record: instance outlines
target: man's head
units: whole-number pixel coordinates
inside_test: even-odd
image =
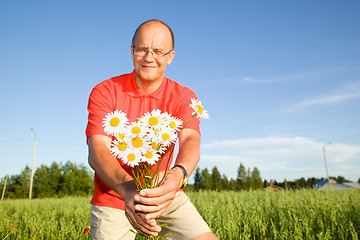
[[[157,22],[162,24],[166,27],[167,27],[171,35],[172,43],[172,50],[174,50],[175,44],[174,39],[174,35],[172,30],[167,24],[160,20],[154,19],[146,21],[145,22],[138,26],[138,28],[136,30],[132,39],[132,46],[133,44],[134,46],[135,38],[140,28],[144,25],[150,22]]]
[[[174,39],[173,34],[168,25],[158,20],[149,20],[139,26],[135,32],[132,42],[131,50],[137,81],[145,81],[161,83],[165,72],[166,66],[171,63],[175,55],[174,49]]]

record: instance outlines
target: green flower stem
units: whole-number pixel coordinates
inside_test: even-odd
[[[180,133],[188,123],[197,113],[196,111],[187,121],[182,127],[180,131],[179,130],[178,135],[180,134]]]
[[[172,147],[172,149],[168,160],[167,163],[165,170],[165,173],[163,177],[159,183],[159,185],[162,183],[167,175],[167,172],[171,157],[172,157],[174,151],[174,147],[175,143],[174,144]]]

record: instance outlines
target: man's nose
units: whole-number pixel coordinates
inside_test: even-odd
[[[155,60],[153,56],[153,51],[149,51],[151,50],[147,51],[146,56],[145,54],[144,58],[146,61],[151,61]]]

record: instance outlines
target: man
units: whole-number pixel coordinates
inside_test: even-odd
[[[190,98],[197,97],[191,90],[169,79],[164,77],[165,69],[172,61],[175,55],[174,48],[174,38],[171,29],[164,23],[158,20],[150,20],[140,25],[134,35],[131,48],[134,70],[131,74],[126,74],[106,80],[95,87],[90,95],[88,108],[89,114],[89,119],[86,131],[89,150],[89,164],[95,171],[95,192],[92,200],[91,221],[91,235],[93,239],[134,239],[134,235],[129,229],[133,228],[142,235],[149,236],[156,236],[161,232],[162,237],[167,233],[171,233],[168,239],[217,239],[204,221],[190,202],[184,192],[179,190],[183,185],[184,179],[192,173],[198,163],[200,140],[199,120],[194,117],[179,135],[179,152],[176,159],[176,167],[170,169],[162,185],[153,189],[147,189],[137,192],[135,183],[129,168],[112,156],[109,150],[112,141],[111,137],[105,134],[102,125],[102,120],[106,114],[117,109],[126,113],[130,121],[135,121],[145,113],[154,109],[159,109],[180,118],[184,121],[188,120],[193,110],[189,108]],[[155,220],[169,225],[161,228]],[[164,171],[164,165],[159,168]]]

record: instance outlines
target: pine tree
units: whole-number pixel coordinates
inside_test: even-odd
[[[205,168],[202,172],[202,176],[201,189],[210,190],[212,189],[212,183],[211,174],[210,176],[209,172],[207,168]]]
[[[223,174],[222,181],[222,186],[223,190],[230,190],[230,185],[228,179],[225,174]]]
[[[238,187],[237,181],[235,179],[231,178],[229,182],[230,191],[231,190],[235,191],[239,190]]]
[[[202,176],[201,171],[199,167],[197,167],[195,172],[194,181],[194,186],[196,190],[199,190],[201,187],[202,180]]]
[[[261,189],[262,187],[262,181],[260,176],[260,172],[257,167],[254,167],[252,172],[251,173],[251,189]]]
[[[248,177],[247,171],[242,163],[241,162],[237,172],[237,180],[236,178],[237,185],[237,189],[241,190],[246,189],[246,185]]]
[[[222,189],[222,181],[220,173],[217,168],[216,165],[212,170],[211,179],[212,177],[212,189],[216,191],[221,191]]]

